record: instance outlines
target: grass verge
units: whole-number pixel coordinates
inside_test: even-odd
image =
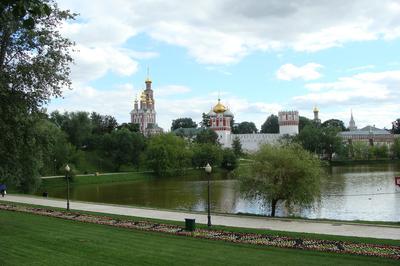
[[[0,233],[2,237],[0,244],[0,255],[2,259],[2,265],[143,265],[263,265],[267,264],[278,265],[398,265],[398,261],[379,258],[327,253],[321,252],[264,247],[230,243],[149,232],[139,231],[94,224],[89,224],[66,220],[23,213],[4,211],[0,211]]]

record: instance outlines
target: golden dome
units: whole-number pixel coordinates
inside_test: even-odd
[[[220,99],[218,99],[218,101],[217,105],[214,106],[213,111],[216,113],[222,113],[226,111],[227,109],[224,105],[220,103]]]
[[[313,111],[314,112],[319,112],[319,110],[315,105]]]

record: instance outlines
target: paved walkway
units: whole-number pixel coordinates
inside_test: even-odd
[[[212,214],[212,221],[213,225],[221,225],[235,227],[276,230],[283,231],[313,233],[346,236],[368,237],[375,238],[400,240],[400,226],[373,225],[341,223],[337,222],[322,222],[299,220],[282,219],[276,218],[275,219],[260,217],[239,216],[231,215]],[[70,204],[71,209],[76,210],[131,216],[158,219],[178,221],[184,221],[185,218],[194,218],[199,223],[207,224],[207,216],[204,214],[140,208],[116,205],[71,201]],[[49,199],[33,196],[7,195],[3,198],[0,197],[0,201],[17,202],[45,206],[64,208],[66,207],[66,201],[57,199]]]

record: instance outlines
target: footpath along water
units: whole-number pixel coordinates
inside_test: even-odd
[[[276,216],[287,216],[292,215],[310,218],[348,220],[393,221],[400,221],[400,188],[394,185],[394,176],[400,175],[400,165],[393,163],[379,164],[353,166],[339,166],[331,168],[331,176],[322,179],[321,198],[315,202],[313,207],[308,209],[295,209],[290,214],[281,204],[278,208]],[[207,183],[204,176],[199,176],[146,179],[132,182],[91,185],[72,186],[71,193],[71,198],[75,200],[138,206],[188,211],[205,211],[207,199]],[[233,214],[238,213],[265,214],[269,213],[269,209],[261,201],[244,199],[241,195],[236,180],[224,176],[214,175],[211,184],[211,207],[214,212],[227,213]],[[50,197],[65,198],[67,188],[61,187],[48,191]],[[39,196],[43,191],[38,191]]]

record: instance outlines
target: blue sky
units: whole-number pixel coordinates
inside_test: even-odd
[[[199,123],[202,112],[207,112],[216,103],[218,96],[234,113],[236,122],[253,121],[259,127],[270,114],[283,110],[299,110],[301,115],[311,118],[314,105],[319,106],[321,119],[339,118],[347,124],[352,110],[358,127],[373,125],[390,128],[391,122],[400,116],[400,1],[389,0],[321,1],[252,1],[227,0],[215,1],[130,1],[126,0],[110,1],[86,1],[64,0],[59,2],[60,7],[80,14],[77,20],[68,22],[60,29],[63,34],[76,42],[75,63],[72,67],[73,90],[64,92],[64,99],[54,99],[48,106],[48,110],[74,111],[79,110],[94,111],[115,116],[120,123],[129,121],[129,113],[133,106],[133,100],[143,87],[148,66],[153,84],[158,124],[165,129],[169,128],[172,120],[181,117],[191,117]]]

